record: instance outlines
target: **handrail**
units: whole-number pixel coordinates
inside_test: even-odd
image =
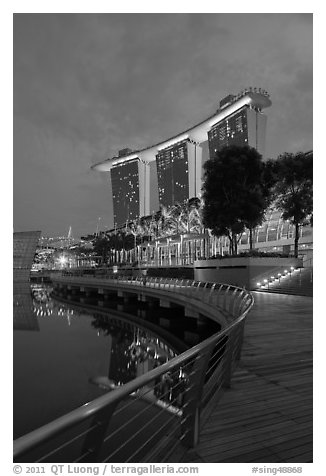
[[[25,450],[33,448],[37,444],[42,443],[61,432],[64,429],[68,429],[73,425],[82,421],[86,418],[103,409],[109,404],[128,396],[139,388],[150,382],[155,378],[172,370],[186,360],[198,354],[198,351],[205,347],[214,341],[215,336],[211,336],[204,341],[158,367],[115,389],[115,391],[108,393],[89,402],[80,407],[33,431],[28,434],[28,440],[24,435],[14,441],[14,457],[18,453],[23,453]],[[226,334],[226,329],[220,333],[220,337]]]
[[[231,285],[220,284],[216,292],[217,283],[211,284],[211,289],[206,289],[208,283],[204,283],[203,293],[208,294],[208,303],[212,307],[211,301],[212,293],[222,296],[225,310],[227,298],[229,296],[228,311],[233,313],[233,322],[229,322],[225,328],[164,364],[100,397],[86,404],[14,441],[14,460],[23,461],[24,456],[38,448],[69,430],[90,419],[97,419],[99,415],[109,412],[110,418],[114,417],[115,408],[127,398],[136,394],[138,398],[143,398],[146,393],[151,395],[149,388],[154,388],[154,393],[166,375],[178,376],[177,384],[171,387],[169,391],[171,395],[185,382],[184,377],[180,377],[186,368],[189,381],[193,383],[186,388],[162,411],[167,412],[170,407],[175,408],[179,406],[182,416],[180,421],[182,438],[189,445],[195,444],[198,438],[198,421],[201,404],[201,395],[205,393],[205,389],[213,394],[212,389],[218,383],[220,390],[223,381],[228,385],[234,361],[241,351],[243,328],[243,321],[253,304],[253,296],[245,290]],[[198,282],[196,288],[194,280],[190,285],[184,286],[184,280],[170,280],[166,289],[166,282],[157,282],[156,278],[147,278],[147,283],[152,284],[169,293],[177,289],[188,295],[197,294],[202,283]],[[142,285],[142,278],[134,278],[130,281],[123,277],[119,277],[115,280],[120,285],[123,281],[135,286]],[[97,461],[93,448],[80,457],[92,457]],[[95,426],[93,420],[88,432],[98,432],[98,420]],[[210,377],[216,374],[216,384]],[[105,441],[102,436],[99,445],[103,445]],[[212,368],[212,360],[215,354],[216,360]],[[155,404],[163,403],[158,397]],[[41,457],[36,461],[43,461],[46,456]],[[184,402],[180,407],[179,400]],[[238,305],[238,312],[234,311]],[[65,282],[70,282],[66,277]],[[216,354],[216,347],[219,346]]]

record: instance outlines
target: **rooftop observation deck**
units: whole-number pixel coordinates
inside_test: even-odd
[[[244,106],[251,106],[260,110],[272,105],[268,92],[250,88],[235,96],[223,108],[219,109],[212,115],[190,128],[167,139],[139,150],[133,151],[127,149],[123,149],[127,152],[123,156],[113,157],[91,166],[91,169],[102,172],[106,172],[110,170],[112,166],[137,158],[145,162],[151,162],[156,160],[156,155],[158,151],[166,148],[180,141],[190,139],[196,142],[200,143],[207,140],[207,134],[211,127],[232,114]]]
[[[231,388],[225,391],[201,432],[199,443],[195,449],[189,450],[177,459],[181,462],[205,462],[209,463],[228,462],[287,462],[312,462],[313,457],[312,384],[312,298],[306,297],[254,292],[255,304],[247,318],[241,360],[233,375]]]

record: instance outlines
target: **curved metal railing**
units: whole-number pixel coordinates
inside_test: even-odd
[[[173,292],[188,297],[193,302],[204,303],[211,308],[225,311],[227,318],[227,324],[222,330],[166,363],[142,375],[118,388],[23,436],[14,441],[14,461],[19,462],[159,462],[168,461],[169,455],[181,444],[192,447],[197,443],[201,426],[209,416],[211,408],[220,397],[225,387],[229,387],[233,368],[240,357],[243,335],[245,317],[253,305],[253,296],[245,290],[232,285],[157,278],[147,278],[145,288]],[[120,286],[144,286],[144,278],[130,278],[122,277],[111,281]],[[70,278],[58,278],[63,283],[70,282]]]

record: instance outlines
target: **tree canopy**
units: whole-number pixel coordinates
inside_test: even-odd
[[[279,156],[274,165],[274,173],[277,180],[274,187],[275,203],[277,208],[282,211],[282,218],[291,222],[295,227],[294,250],[295,257],[298,257],[298,247],[300,226],[307,224],[308,218],[312,224],[313,202],[313,153],[307,153],[299,152],[295,154],[291,153],[285,153]]]
[[[269,188],[268,183],[264,181],[264,166],[261,156],[255,148],[234,146],[227,146],[217,152],[216,157],[207,161],[204,166],[204,172],[203,197],[204,201],[203,218],[204,225],[212,230],[212,234],[216,236],[229,236],[231,254],[237,254],[237,246],[239,238],[246,227],[252,230],[264,220],[264,212],[269,202]]]

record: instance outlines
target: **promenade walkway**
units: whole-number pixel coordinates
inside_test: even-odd
[[[263,293],[254,293],[255,304],[246,321],[244,342],[241,361],[232,378],[232,387],[224,393],[201,432],[200,441],[196,448],[183,454],[180,462],[206,462],[210,463],[225,462],[312,462],[312,327],[313,322],[312,307],[312,298],[306,297]]]

